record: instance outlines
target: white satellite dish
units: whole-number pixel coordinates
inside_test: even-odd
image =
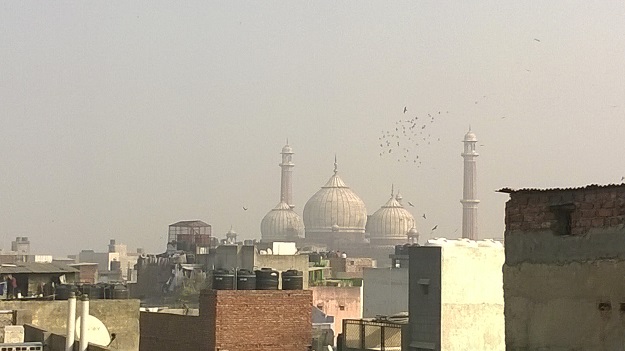
[[[87,342],[102,346],[108,346],[111,341],[109,333],[104,323],[94,316],[88,315],[86,320],[87,324]],[[78,317],[76,321],[76,329],[75,327],[76,339],[78,340],[80,339],[81,317]]]

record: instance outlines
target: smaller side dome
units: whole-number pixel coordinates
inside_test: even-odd
[[[384,242],[389,241],[406,242],[408,239],[412,230],[416,231],[415,226],[415,220],[411,213],[404,208],[395,196],[391,195],[390,199],[380,209],[370,216],[367,222],[367,231],[369,234],[371,242]]]
[[[261,237],[263,241],[271,241],[294,240],[304,236],[304,225],[301,217],[294,212],[290,206],[283,201],[282,201],[264,217],[261,222]]]

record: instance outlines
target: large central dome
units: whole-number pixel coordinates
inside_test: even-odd
[[[303,219],[307,238],[309,233],[339,233],[364,233],[367,217],[367,211],[364,203],[343,181],[339,176],[335,168],[334,173],[324,186],[308,200],[303,211]]]

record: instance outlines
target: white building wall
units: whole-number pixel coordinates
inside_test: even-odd
[[[504,249],[501,244],[487,241],[452,240],[447,244],[442,244],[441,301],[441,350],[448,351],[472,350],[491,351],[505,351],[505,331],[502,266],[505,260]]]
[[[110,270],[110,262],[114,260],[120,261],[120,254],[115,252],[98,253],[93,251],[81,251],[78,256],[78,263],[98,263],[98,270],[101,272]]]
[[[408,301],[409,281],[408,268],[365,268],[363,271],[363,318],[372,318],[378,315],[385,315],[387,316],[408,311]]]

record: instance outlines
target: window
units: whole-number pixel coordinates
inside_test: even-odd
[[[575,208],[575,204],[564,204],[562,205],[556,205],[549,207],[555,216],[555,221],[551,228],[556,235],[562,236],[566,236],[571,235],[571,228],[572,226],[571,215]]]

